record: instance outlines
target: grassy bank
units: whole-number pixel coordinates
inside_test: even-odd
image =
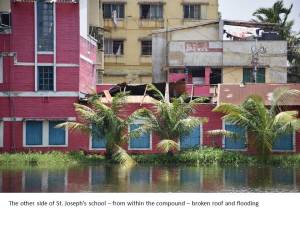
[[[20,153],[10,154],[4,153],[6,154],[0,154],[0,166],[11,165],[22,166],[31,165],[43,167],[44,166],[70,166],[78,164],[91,164],[104,162],[105,160],[103,156],[93,155],[86,155],[82,152],[72,152],[68,153],[54,152],[47,153]]]
[[[164,154],[148,154],[132,155],[138,164],[167,165],[177,164],[194,165],[230,165],[228,166],[247,165],[251,166],[260,165],[276,165],[281,166],[300,165],[300,155],[273,155],[265,161],[263,161],[259,158],[255,156],[250,156],[236,152],[228,152],[210,148],[201,150],[185,151],[176,153],[172,156]],[[82,152],[60,153],[62,152],[51,152],[49,153],[30,153],[0,154],[0,166],[11,165],[21,166],[32,165],[41,167],[45,166],[46,167],[53,166],[57,167],[62,166],[68,166],[84,164],[97,164],[106,162],[104,156],[94,155],[86,155]]]
[[[228,166],[246,165],[252,166],[259,165],[270,165],[281,166],[300,165],[300,155],[272,155],[267,160],[263,160],[256,156],[251,156],[247,155],[237,152],[231,152],[215,149],[209,149],[190,151],[184,151],[177,153],[172,156],[165,155],[161,154],[141,155],[135,155],[133,156],[137,163],[144,164],[176,164],[199,165],[230,165]]]

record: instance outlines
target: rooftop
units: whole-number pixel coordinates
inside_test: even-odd
[[[270,103],[272,99],[272,93],[275,89],[285,87],[283,88],[291,89],[295,89],[300,90],[300,84],[259,84],[255,83],[257,84],[248,84],[244,85],[236,84],[220,84],[219,86],[218,97],[218,104],[223,103],[230,103],[238,105],[242,103],[248,96],[253,95],[257,95],[261,96],[264,100],[265,101],[265,105],[270,105]],[[298,97],[290,97],[286,102],[285,106],[300,106],[300,98]]]

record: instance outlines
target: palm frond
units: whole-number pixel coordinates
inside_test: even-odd
[[[217,130],[212,130],[207,132],[208,135],[212,137],[216,137],[220,136],[234,139],[238,139],[240,137],[239,134],[238,134],[234,132],[229,131],[220,129],[215,129]]]
[[[132,158],[124,149],[117,145],[115,146],[116,150],[115,148],[114,152],[112,156],[112,159],[113,161],[122,165],[131,166],[137,163],[132,159]]]
[[[178,151],[179,149],[179,144],[176,142],[172,140],[168,140],[167,139],[160,141],[157,146],[157,149],[162,152],[165,153],[167,153],[171,151]]]
[[[66,128],[71,131],[80,131],[84,133],[90,134],[91,133],[91,129],[88,125],[76,122],[65,122],[60,124],[59,124],[55,127],[58,128]]]

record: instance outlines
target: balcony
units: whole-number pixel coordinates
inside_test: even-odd
[[[103,24],[104,22],[103,26],[104,24],[104,28],[109,29],[109,30],[115,28],[125,28],[125,23],[126,25],[125,19],[121,18],[123,19],[119,18],[115,23],[113,20],[114,19],[104,19]]]
[[[164,28],[164,19],[140,19],[139,22],[139,27],[148,29],[147,28],[151,29],[155,28],[159,29]]]

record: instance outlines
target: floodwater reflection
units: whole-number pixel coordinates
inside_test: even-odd
[[[294,167],[216,167],[192,167],[180,166],[172,167],[150,166],[137,166],[130,168],[114,165],[99,165],[97,166],[81,166],[69,168],[55,169],[41,169],[34,167],[28,167],[20,169],[8,168],[0,168],[0,192],[298,192],[300,189],[300,168]]]

